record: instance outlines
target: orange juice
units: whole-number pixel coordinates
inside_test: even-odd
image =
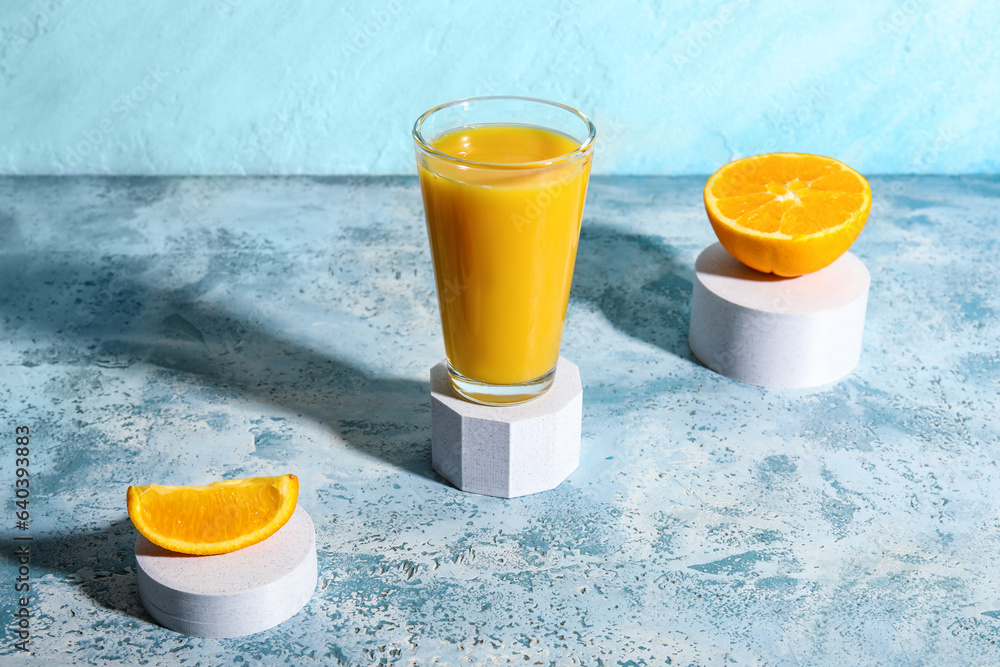
[[[478,382],[497,385],[515,385],[539,379],[554,369],[558,358],[575,260],[592,154],[571,155],[581,143],[559,132],[528,125],[497,124],[472,126],[451,130],[431,141],[429,146],[443,155],[418,151],[418,166],[441,313],[447,357],[455,371]]]

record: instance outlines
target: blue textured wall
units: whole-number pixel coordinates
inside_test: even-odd
[[[412,173],[409,127],[420,111],[451,98],[480,94],[526,94],[563,100],[594,116],[601,132],[597,173],[704,174],[733,157],[774,150],[798,150],[838,156],[866,173],[955,173],[1000,171],[1000,51],[992,37],[1000,21],[1000,2],[977,0],[935,3],[923,0],[846,0],[838,3],[720,2],[657,3],[584,1],[491,3],[378,0],[369,3],[295,5],[247,0],[211,0],[195,5],[53,0],[1,1],[0,9],[0,171],[8,173],[129,173],[152,174],[245,173]]]

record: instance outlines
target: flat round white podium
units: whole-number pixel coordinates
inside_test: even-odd
[[[314,526],[308,514],[299,506],[289,520],[278,532],[262,542],[227,554],[200,556],[180,554],[156,546],[140,534],[135,545],[138,587],[141,600],[148,613],[164,627],[186,635],[219,638],[243,636],[268,629],[295,615],[310,599],[317,583],[317,558]]]
[[[852,371],[860,357],[870,279],[869,271],[856,256],[848,252],[828,267],[811,274],[790,278],[761,273],[742,264],[717,243],[705,248],[696,261],[692,299],[689,344],[694,355],[709,368],[725,376],[750,384],[779,388],[802,388],[819,386],[836,381]]]

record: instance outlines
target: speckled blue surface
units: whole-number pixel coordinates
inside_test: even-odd
[[[184,179],[8,178],[0,180],[0,435],[3,449],[2,606],[6,631],[0,661],[16,663],[8,623],[13,608],[13,429],[22,423],[32,428],[33,648],[37,660],[162,665],[272,664],[375,665],[915,665],[1000,664],[1000,469],[1000,358],[998,177],[875,178],[873,215],[854,248],[873,278],[862,360],[854,375],[833,386],[806,391],[766,390],[719,377],[693,361],[686,342],[693,259],[713,238],[701,205],[702,179],[593,179],[562,354],[579,365],[586,389],[581,467],[555,491],[512,501],[462,494],[431,472],[428,371],[443,355],[419,193],[414,179]],[[321,575],[316,594],[302,613],[276,629],[243,639],[212,640],[183,637],[154,625],[139,604],[124,490],[130,483],[189,482],[291,471],[302,479],[301,502],[316,522]]]

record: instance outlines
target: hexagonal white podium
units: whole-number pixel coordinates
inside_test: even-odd
[[[793,278],[787,278],[761,273],[742,264],[717,243],[705,248],[696,261],[691,310],[689,345],[696,357],[709,368],[721,374],[746,383],[775,388],[807,388],[834,382],[852,371],[860,357],[870,279],[868,269],[855,255],[846,253],[830,265],[816,272]]]
[[[432,429],[432,465],[435,470],[460,490],[490,496],[510,498],[553,489],[568,477],[579,465],[582,422],[582,387],[578,367],[560,356],[553,384],[545,394],[531,401],[511,406],[495,407],[475,404],[459,397],[452,389],[445,360],[431,368]]]

